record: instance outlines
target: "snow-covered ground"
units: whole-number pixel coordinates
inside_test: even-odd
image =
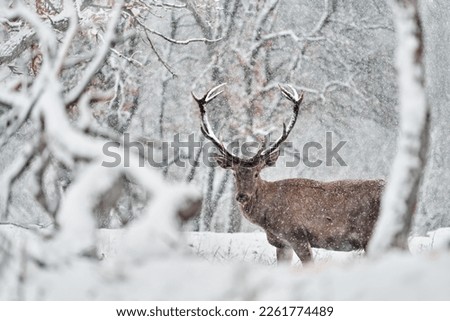
[[[220,233],[202,232],[200,233],[192,232],[185,235],[188,246],[192,248],[194,254],[210,262],[216,263],[231,262],[238,262],[255,263],[267,265],[276,265],[276,259],[275,248],[268,243],[266,239],[265,233]],[[328,261],[343,262],[358,258],[364,253],[362,252],[337,252],[318,249],[313,249],[313,255],[315,263],[323,263]],[[298,265],[299,259],[295,256],[293,262],[294,265]]]
[[[276,265],[276,259],[275,248],[268,243],[264,232],[247,233],[225,233],[203,232],[185,232],[183,235],[185,242],[190,252],[203,259],[211,263],[224,263],[228,262],[235,263],[252,263],[266,265]],[[444,249],[450,245],[450,228],[443,228],[438,230],[430,232],[427,236],[418,236],[410,238],[409,244],[411,253],[415,255],[428,253],[437,250]],[[313,248],[313,256],[315,264],[328,262],[341,263],[351,262],[364,257],[364,251],[343,252],[320,249]],[[119,230],[113,230],[101,229],[99,235],[99,251],[101,256],[108,257],[114,256],[117,244],[120,240],[122,232]],[[299,260],[294,254],[293,265],[297,265]]]
[[[441,229],[424,237],[417,237],[410,240],[411,253],[390,253],[378,258],[369,258],[361,253],[350,253],[314,250],[315,262],[303,268],[298,264],[276,267],[274,250],[267,242],[263,233],[222,234],[218,233],[183,233],[184,245],[175,250],[160,251],[151,256],[127,263],[120,252],[124,234],[123,230],[101,230],[98,234],[99,253],[105,258],[100,262],[86,258],[71,260],[43,268],[29,262],[26,269],[17,269],[22,274],[22,287],[11,280],[15,275],[14,264],[9,264],[10,269],[3,269],[3,281],[9,272],[8,282],[0,288],[0,299],[30,299],[61,300],[65,299],[88,300],[96,299],[131,300],[304,300],[450,300],[450,253],[447,249],[450,239],[450,229]],[[12,227],[2,227],[1,234],[17,241],[26,239],[22,230]],[[142,247],[151,247],[151,244],[142,244]]]

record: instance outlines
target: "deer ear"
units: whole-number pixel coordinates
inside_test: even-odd
[[[277,149],[269,155],[268,156],[266,159],[266,166],[274,166],[280,154],[280,150],[278,149]]]
[[[213,157],[217,164],[221,167],[225,169],[231,168],[232,164],[232,161],[225,157],[221,155],[217,154],[216,153]]]

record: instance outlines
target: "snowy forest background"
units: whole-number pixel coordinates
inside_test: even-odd
[[[176,133],[185,138],[192,133],[201,142],[199,114],[190,91],[202,96],[208,89],[224,81],[228,84],[223,95],[214,102],[211,122],[224,141],[256,141],[264,134],[280,135],[281,125],[290,113],[278,90],[278,84],[291,84],[306,94],[297,123],[288,140],[292,143],[274,167],[262,172],[265,180],[299,177],[321,180],[388,178],[398,150],[398,132],[406,128],[401,116],[421,110],[402,106],[394,55],[399,44],[390,1],[314,0],[220,1],[62,0],[0,1],[0,299],[391,299],[450,299],[449,257],[448,252],[450,217],[448,210],[449,153],[448,58],[450,4],[442,0],[418,1],[423,30],[426,97],[431,116],[427,166],[416,173],[421,180],[409,246],[414,256],[404,252],[375,250],[373,256],[315,250],[316,264],[306,267],[275,267],[274,249],[269,246],[260,230],[242,217],[235,202],[233,178],[229,171],[203,165],[201,153],[170,155],[166,160],[161,152],[163,142],[172,142]],[[119,141],[128,132],[133,140],[153,144],[152,152],[168,164],[161,167],[138,167],[139,155],[131,155],[131,167],[104,168],[102,146],[109,141]],[[347,165],[286,167],[285,162],[311,140],[325,145],[326,132],[333,132],[333,141],[347,141],[340,153]],[[178,167],[176,157],[191,158],[198,166]],[[200,214],[185,222],[196,211],[202,199]],[[323,158],[323,150],[314,155]]]

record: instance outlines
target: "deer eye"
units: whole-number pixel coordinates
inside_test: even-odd
[[[255,173],[254,175],[255,179],[258,175],[258,173]]]

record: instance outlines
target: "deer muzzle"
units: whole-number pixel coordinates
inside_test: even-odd
[[[248,202],[250,200],[250,196],[248,194],[242,193],[237,193],[236,196],[236,201],[238,201],[238,202],[243,204],[244,203]]]

